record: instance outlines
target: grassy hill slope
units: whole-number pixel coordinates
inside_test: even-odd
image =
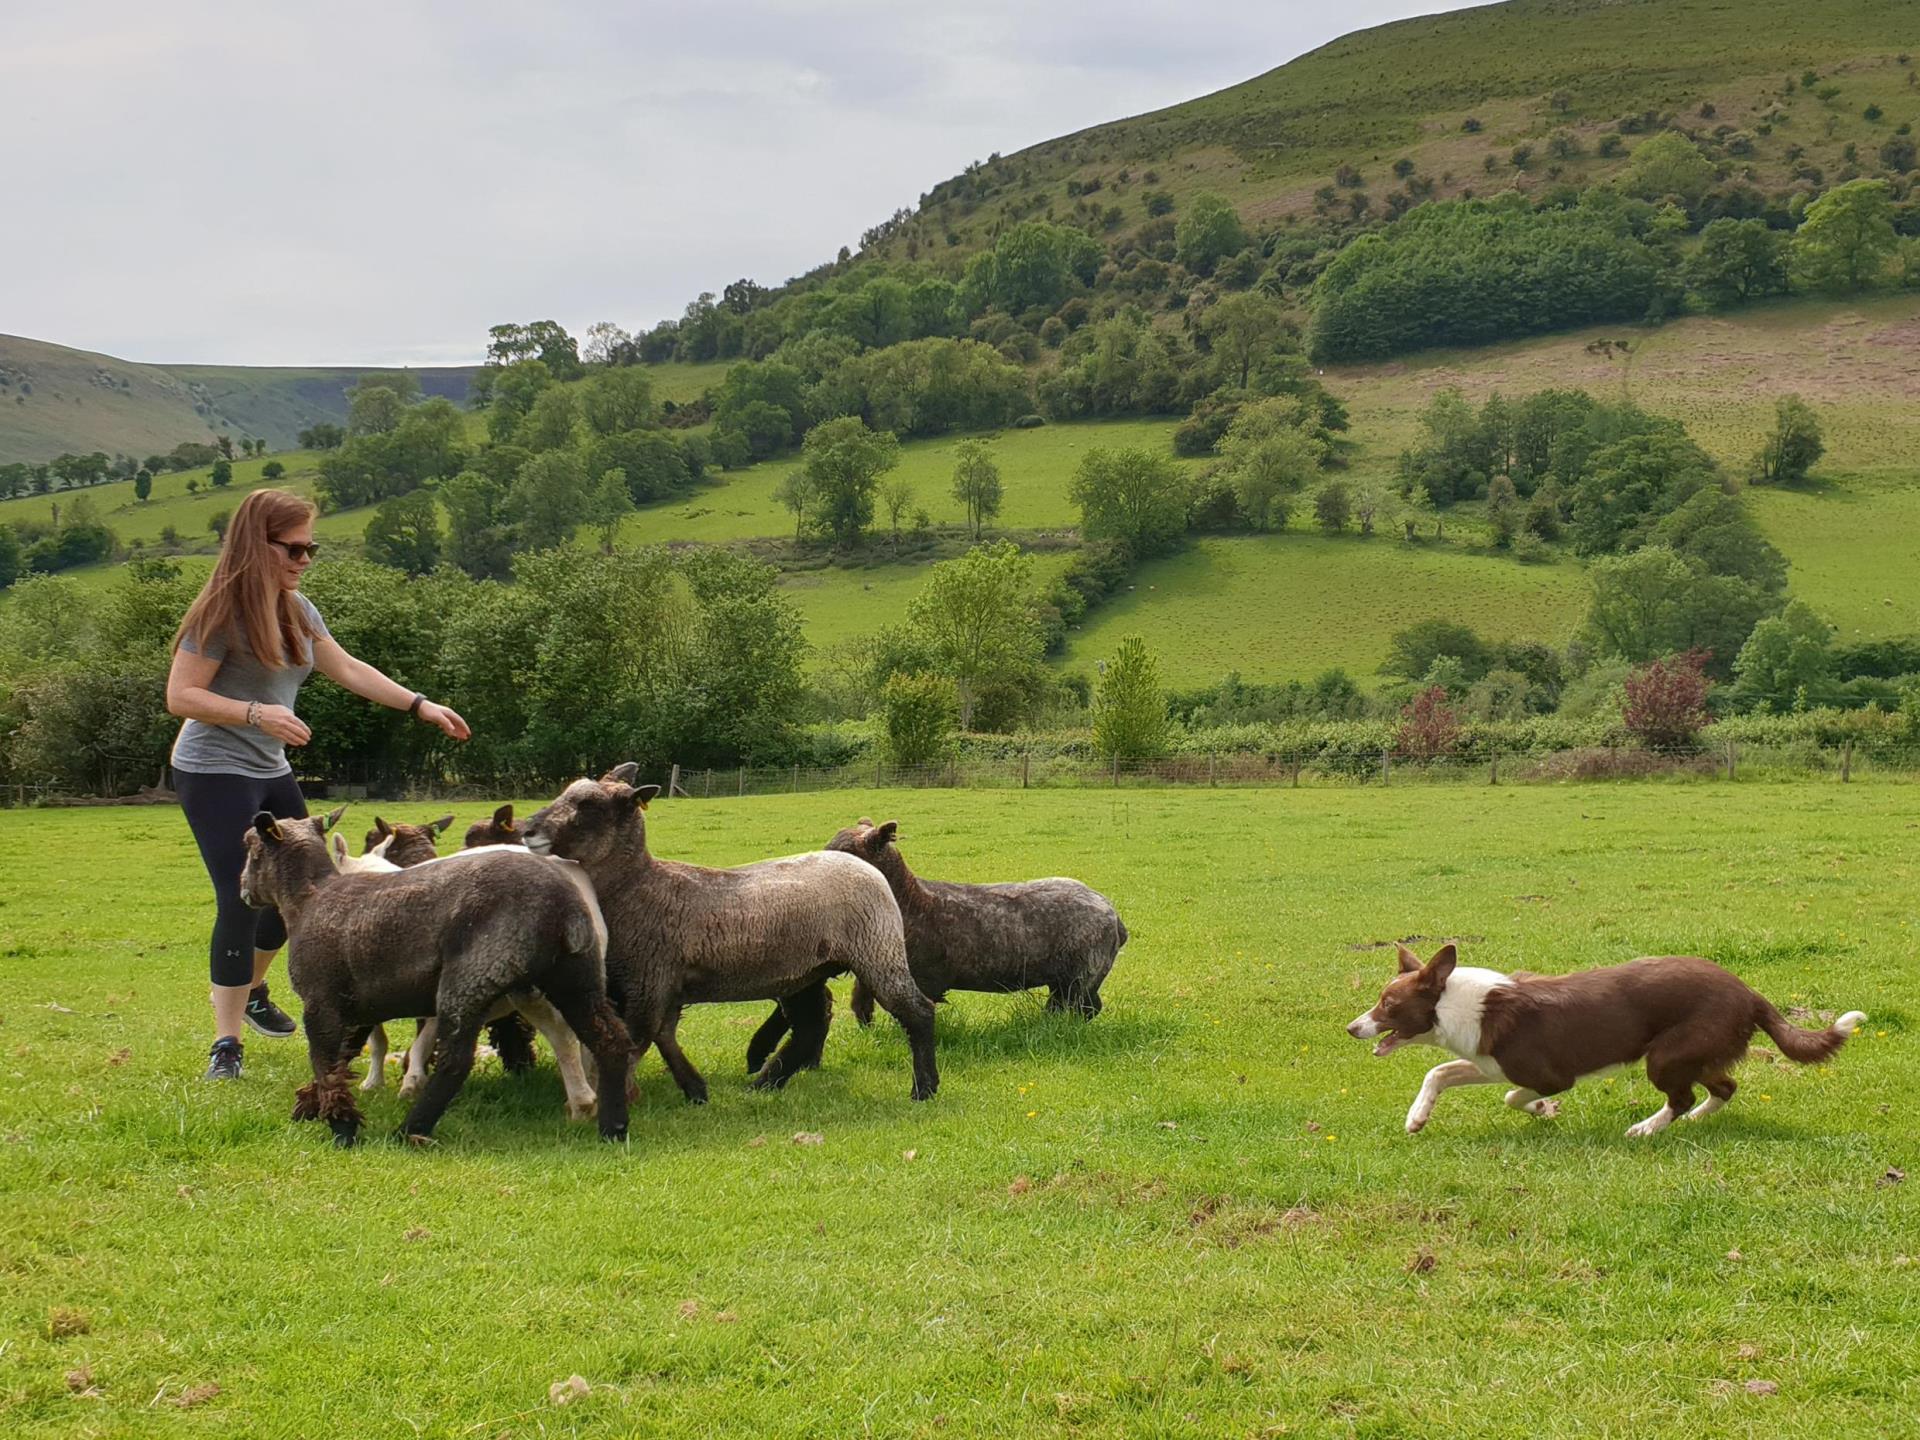
[[[929,190],[914,218],[868,252],[896,258],[975,249],[1014,220],[1119,204],[1126,224],[1140,223],[1145,190],[1168,190],[1179,202],[1202,190],[1224,195],[1256,226],[1308,213],[1316,190],[1344,163],[1359,169],[1376,203],[1397,183],[1387,167],[1404,156],[1434,184],[1433,197],[1605,178],[1626,161],[1596,155],[1598,136],[1628,115],[1710,132],[1722,125],[1751,133],[1753,149],[1740,163],[1748,180],[1764,190],[1787,186],[1799,165],[1820,166],[1830,177],[1846,168],[1845,148],[1857,145],[1864,167],[1898,124],[1920,117],[1920,91],[1910,83],[1917,28],[1907,0],[1513,0],[1359,31],[1246,82],[1177,106],[1084,130],[989,162]],[[1562,128],[1582,141],[1578,157],[1550,163],[1543,141]],[[1526,171],[1511,167],[1510,152],[1527,141],[1537,156]],[[1786,84],[1811,68],[1820,76],[1815,93]],[[1882,119],[1866,120],[1867,105],[1880,105]]]
[[[346,390],[371,369],[145,365],[23,337],[0,334],[0,462],[49,460],[62,452],[124,454],[140,458],[190,440],[205,442],[224,431],[236,438],[259,437],[276,449],[291,449],[299,431],[317,422],[346,418]],[[474,366],[413,369],[424,392],[464,402]]]

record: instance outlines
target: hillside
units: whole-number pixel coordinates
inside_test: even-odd
[[[276,450],[293,448],[299,431],[321,421],[345,420],[345,391],[368,371],[357,369],[145,365],[23,337],[0,334],[0,463],[47,460],[65,452],[140,456],[167,451],[183,441],[207,441],[224,431],[236,439],[259,437]],[[442,367],[413,370],[425,393],[464,402],[473,367]]]
[[[1875,149],[1920,111],[1909,52],[1916,44],[1913,6],[1900,0],[1510,0],[1501,4],[1399,22],[1351,34],[1242,84],[1173,107],[1091,128],[979,164],[925,192],[918,208],[872,235],[865,256],[930,259],[978,248],[1014,221],[1031,217],[1071,219],[1118,206],[1117,225],[1140,224],[1146,192],[1165,191],[1179,203],[1202,190],[1224,196],[1256,228],[1290,223],[1313,213],[1316,194],[1343,164],[1354,167],[1362,183],[1349,188],[1367,197],[1376,216],[1402,183],[1388,167],[1404,158],[1425,199],[1606,179],[1627,161],[1598,154],[1602,131],[1638,134],[1672,125],[1706,136],[1743,134],[1740,173],[1761,190],[1787,187],[1816,167],[1828,175],[1871,167]],[[1554,161],[1545,142],[1563,129],[1576,140],[1576,154]],[[1522,143],[1536,152],[1523,169],[1510,158]],[[1819,77],[1813,94],[1798,83],[1808,70]]]

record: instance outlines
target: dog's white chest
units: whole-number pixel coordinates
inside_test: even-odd
[[[1512,983],[1504,973],[1476,967],[1456,967],[1448,977],[1436,1010],[1434,1037],[1443,1048],[1472,1063],[1491,1079],[1503,1081],[1508,1079],[1492,1056],[1480,1053],[1481,1027],[1487,996],[1492,990]]]

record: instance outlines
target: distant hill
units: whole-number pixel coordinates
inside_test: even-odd
[[[205,441],[225,431],[235,438],[262,438],[276,451],[294,448],[298,432],[317,422],[344,420],[347,388],[376,369],[147,365],[22,337],[0,334],[0,463],[48,460],[59,454],[98,451],[142,457],[190,440]],[[413,369],[426,395],[444,395],[463,404],[475,366]]]
[[[1428,200],[1590,182],[1620,170],[1635,138],[1614,154],[1601,153],[1606,134],[1638,136],[1669,127],[1720,140],[1738,134],[1733,152],[1746,182],[1767,191],[1879,169],[1878,151],[1904,123],[1920,121],[1920,89],[1913,83],[1920,19],[1912,0],[1512,0],[1356,31],[1242,84],[1158,111],[1100,125],[989,160],[930,188],[916,208],[867,234],[863,256],[934,261],[978,248],[1021,219],[1085,220],[1098,215],[1126,228],[1142,223],[1147,196],[1164,192],[1179,206],[1199,191],[1221,194],[1257,229],[1313,215],[1317,190],[1334,185],[1341,208],[1359,192],[1379,217],[1394,191]],[[1514,149],[1531,146],[1524,168],[1512,164]]]

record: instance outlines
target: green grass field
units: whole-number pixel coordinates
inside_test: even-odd
[[[1919,1236],[1912,1186],[1887,1179],[1915,1162],[1912,978],[1920,947],[1910,787],[1677,784],[1469,789],[842,794],[654,807],[650,829],[659,853],[728,864],[812,846],[860,812],[902,819],[906,853],[924,873],[974,879],[1071,872],[1114,896],[1133,932],[1091,1026],[1049,1018],[1033,999],[960,995],[940,1015],[941,1094],[915,1107],[899,1031],[837,1023],[822,1068],[773,1096],[746,1092],[740,1058],[762,1006],[700,1007],[681,1031],[715,1098],[690,1109],[650,1057],[628,1147],[613,1151],[565,1120],[551,1062],[524,1078],[482,1064],[426,1154],[377,1143],[344,1155],[286,1116],[303,1067],[299,1042],[252,1041],[242,1083],[203,1084],[205,882],[177,812],[133,809],[10,813],[0,898],[0,1335],[0,1430],[45,1435],[570,1434],[949,1435],[1914,1435],[1920,1395],[1911,1355]],[[1371,1002],[1403,937],[1459,937],[1468,963],[1555,972],[1658,951],[1707,954],[1785,1006],[1867,1010],[1872,1021],[1829,1067],[1750,1061],[1727,1112],[1639,1143],[1621,1133],[1659,1103],[1640,1076],[1582,1084],[1553,1122],[1508,1112],[1493,1089],[1452,1092],[1418,1138],[1400,1124],[1428,1061],[1417,1050],[1376,1061],[1340,1027]],[[562,1410],[548,1388],[576,1373],[593,1388]],[[368,1107],[382,1134],[401,1117],[391,1088]],[[411,819],[449,806],[377,807]]]
[[[1584,617],[1588,593],[1584,573],[1572,562],[1536,567],[1448,546],[1408,545],[1390,535],[1333,539],[1306,532],[1276,536],[1201,539],[1176,556],[1142,565],[1132,590],[1096,610],[1070,638],[1067,662],[1085,668],[1114,653],[1123,634],[1140,634],[1158,660],[1162,680],[1175,685],[1213,682],[1235,669],[1248,679],[1307,679],[1341,665],[1366,685],[1388,652],[1393,633],[1435,615],[1463,620],[1491,639],[1535,639],[1562,646]]]

